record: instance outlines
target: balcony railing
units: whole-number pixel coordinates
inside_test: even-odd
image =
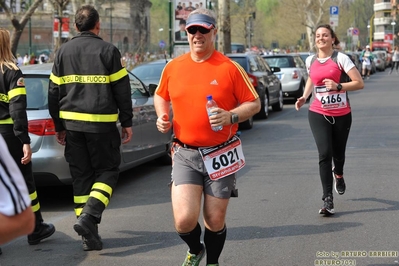
[[[385,10],[391,10],[392,8],[392,4],[389,2],[384,2],[380,3],[374,4],[374,12]]]
[[[374,18],[374,21],[373,22],[375,26],[382,25],[390,25],[392,21],[392,17],[383,17],[381,18]]]

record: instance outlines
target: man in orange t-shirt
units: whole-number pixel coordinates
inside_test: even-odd
[[[167,64],[162,74],[159,85],[154,96],[154,103],[158,117],[157,126],[159,131],[165,133],[172,129],[172,124],[169,120],[170,106],[173,111],[173,128],[176,138],[172,147],[173,161],[173,168],[171,182],[172,205],[176,230],[181,238],[186,242],[189,248],[183,265],[198,265],[206,252],[207,256],[207,265],[218,265],[218,260],[224,246],[226,235],[225,217],[230,196],[235,193],[235,173],[245,165],[245,161],[242,151],[241,142],[236,135],[238,123],[246,120],[260,111],[260,100],[246,73],[239,65],[216,50],[214,46],[217,32],[215,14],[210,10],[200,8],[195,10],[188,15],[186,27],[190,52],[174,59]],[[198,221],[200,215],[202,194],[204,194],[204,203],[203,212],[205,229],[204,244],[200,240],[202,231]],[[206,107],[207,95],[211,95],[219,106],[212,109],[209,117]],[[222,127],[221,131],[215,131],[211,128]]]

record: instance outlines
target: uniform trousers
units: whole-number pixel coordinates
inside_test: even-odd
[[[83,212],[91,215],[96,219],[97,223],[101,222],[102,213],[108,205],[119,176],[119,166],[121,162],[120,150],[121,140],[120,135],[115,125],[115,130],[105,133],[92,133],[73,131],[67,130],[66,139],[65,156],[66,160],[69,164],[73,185],[73,190],[76,216],[79,217]]]
[[[36,220],[34,224],[39,225],[43,222],[43,220],[40,209],[40,205],[37,194],[32,168],[32,161],[25,165],[21,163],[21,160],[24,155],[23,152],[23,144],[19,138],[15,136],[14,132],[4,132],[1,129],[1,133],[4,139],[7,144],[9,151],[14,160],[18,166],[23,176],[27,186],[32,204],[31,202],[33,212],[34,212]]]

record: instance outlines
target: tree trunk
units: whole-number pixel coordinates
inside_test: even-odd
[[[220,0],[218,3],[218,12],[219,10],[218,19],[218,50],[224,54],[231,53],[231,40],[230,7],[230,2],[225,0]]]
[[[3,9],[6,15],[9,19],[10,20],[12,25],[13,25],[13,29],[11,39],[11,49],[13,54],[15,55],[17,50],[19,41],[23,31],[27,23],[37,8],[42,2],[44,0],[35,0],[33,3],[25,13],[23,13],[22,18],[18,21],[17,17],[16,19],[16,14],[12,13],[12,11],[9,6],[8,6],[4,0],[0,0],[0,5]]]

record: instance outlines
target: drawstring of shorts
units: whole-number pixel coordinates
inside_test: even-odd
[[[332,125],[336,124],[335,123],[335,118],[332,116],[331,115],[332,121],[328,120],[330,119],[325,116],[327,115],[323,115],[326,121],[327,121]]]

